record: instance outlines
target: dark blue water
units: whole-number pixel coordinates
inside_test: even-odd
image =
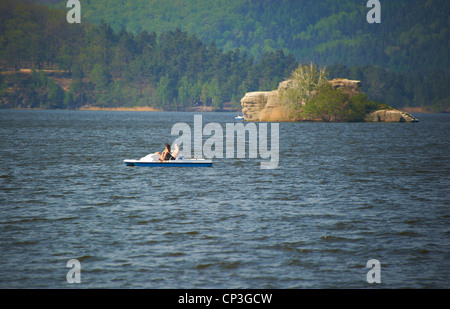
[[[0,110],[0,256],[0,288],[344,288],[449,288],[450,270],[449,146],[450,114],[422,114],[419,123],[280,123],[280,164],[276,170],[260,170],[260,159],[215,159],[212,168],[161,168],[127,167],[121,161],[141,157],[164,148],[165,144],[177,138],[169,133],[176,122],[193,123],[194,113],[181,113]],[[368,284],[366,262],[375,258],[381,262],[381,284]],[[81,262],[81,284],[70,284],[65,280],[69,269],[66,264],[72,258]],[[234,122],[234,113],[205,113],[202,124]]]

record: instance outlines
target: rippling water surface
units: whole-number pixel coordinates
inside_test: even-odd
[[[66,281],[68,259],[78,259],[81,264],[81,283],[75,287],[92,288],[396,288],[449,288],[450,270],[449,150],[450,114],[422,114],[419,123],[373,123],[280,123],[280,164],[276,170],[260,170],[260,159],[215,159],[212,168],[161,168],[125,167],[123,159],[139,158],[149,153],[162,150],[165,143],[170,143],[177,137],[170,135],[172,126],[179,122],[193,123],[194,113],[0,110],[0,225],[1,239],[0,288],[72,288]],[[367,284],[367,262],[372,258],[381,262],[381,284]],[[225,129],[225,123],[235,121],[233,113],[204,113],[202,123],[219,122]]]

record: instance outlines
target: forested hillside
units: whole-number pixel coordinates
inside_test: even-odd
[[[135,0],[131,1],[115,0],[81,0],[83,20],[99,23],[102,18],[117,32],[122,28],[137,35],[143,30],[159,33],[179,28],[195,35],[204,42],[215,42],[218,48],[228,51],[237,48],[257,58],[265,52],[271,52],[281,49],[287,54],[292,54],[300,62],[312,62],[322,65],[331,65],[341,63],[347,65],[377,65],[399,71],[424,71],[450,66],[448,54],[450,39],[450,0],[397,0],[381,1],[381,24],[368,24],[366,16],[370,9],[366,7],[367,0],[224,0]],[[65,8],[67,1],[60,0],[58,7]]]
[[[4,71],[0,76],[0,98],[5,106],[76,108],[86,104],[101,106],[140,106],[147,105],[165,109],[182,109],[197,105],[211,105],[219,110],[226,101],[239,107],[239,100],[247,91],[272,90],[300,63],[314,63],[326,67],[330,78],[340,77],[360,80],[370,99],[384,102],[395,107],[413,106],[438,111],[450,110],[449,15],[450,2],[443,0],[382,1],[382,24],[369,24],[366,20],[367,9],[365,0],[319,1],[295,0],[169,0],[165,1],[149,0],[81,0],[82,23],[78,25],[66,23],[67,1],[51,0],[0,0],[0,67]],[[55,70],[44,81],[39,69]],[[60,9],[55,10],[32,4],[39,1]],[[17,73],[20,68],[35,69],[28,74]]]
[[[77,108],[86,105],[105,107],[126,106],[149,106],[166,110],[179,110],[198,105],[207,105],[220,110],[225,102],[231,102],[238,108],[240,98],[248,91],[260,89],[271,89],[290,74],[297,64],[294,58],[279,51],[264,53],[258,61],[238,50],[225,52],[217,48],[213,41],[208,46],[194,36],[178,29],[161,33],[142,31],[137,35],[121,30],[116,32],[102,20],[98,26],[86,22],[79,24],[67,24],[65,10],[56,10],[22,1],[5,0],[1,2],[0,11],[2,18],[0,24],[0,65],[3,70],[0,94],[4,107]],[[64,93],[56,81],[63,81],[69,79],[71,83]],[[29,74],[18,70],[31,67]],[[51,72],[54,78],[48,78],[45,72]]]

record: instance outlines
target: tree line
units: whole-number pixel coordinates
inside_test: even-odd
[[[136,0],[131,1],[115,0],[82,1],[83,20],[98,24],[102,18],[106,20],[116,32],[123,28],[136,35],[144,30],[162,33],[177,27],[194,35],[206,42],[216,42],[218,48],[228,51],[237,48],[258,59],[263,53],[281,49],[287,54],[292,54],[300,62],[313,62],[323,66],[340,63],[350,66],[357,65],[378,65],[397,71],[424,71],[450,67],[448,52],[450,45],[448,15],[450,8],[450,2],[446,0],[399,0],[381,1],[381,24],[369,24],[365,18],[369,10],[366,6],[367,0],[323,0],[319,1],[303,0],[230,0],[225,1],[197,0],[182,0],[160,1]],[[65,8],[67,1],[60,0],[55,7]],[[49,2],[49,0],[34,0],[42,2]]]
[[[236,107],[240,107],[240,98],[248,91],[273,89],[285,78],[297,64],[293,56],[284,54],[282,50],[264,53],[258,61],[252,57],[238,50],[225,52],[217,48],[213,41],[208,46],[194,36],[178,29],[159,34],[145,31],[135,35],[122,29],[116,33],[104,20],[98,25],[88,23],[76,24],[68,24],[65,19],[65,12],[21,1],[5,1],[0,8],[1,16],[5,16],[0,25],[3,40],[0,43],[1,66],[5,70],[17,71],[21,68],[32,68],[33,75],[42,76],[42,69],[54,69],[67,74],[71,80],[68,94],[55,96],[50,94],[53,84],[47,80],[37,82],[35,77],[20,80],[20,73],[8,80],[9,84],[15,84],[13,91],[3,88],[3,95],[10,106],[17,104],[17,95],[23,96],[23,87],[29,92],[29,100],[21,100],[19,104],[24,104],[28,107],[67,108],[78,108],[85,105],[105,107],[132,106],[149,106],[166,110],[180,110],[199,105],[208,105],[219,111],[225,103],[230,102]]]
[[[366,93],[368,98],[372,100],[385,103],[396,108],[409,107],[420,107],[428,111],[439,112],[450,111],[450,79],[450,70],[434,70],[430,72],[415,72],[401,73],[378,66],[369,65],[357,66],[347,66],[342,64],[332,65],[327,67],[328,78],[339,78],[344,76],[349,79],[357,80],[361,81],[362,87],[362,91]]]

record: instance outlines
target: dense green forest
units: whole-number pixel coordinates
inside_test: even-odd
[[[438,112],[450,109],[450,70],[448,52],[450,22],[448,1],[424,0],[382,2],[382,24],[369,24],[366,20],[366,1],[246,0],[209,1],[205,0],[136,1],[108,0],[82,1],[82,24],[68,24],[66,20],[66,1],[50,0],[0,0],[0,7],[0,83],[0,99],[3,107],[77,108],[84,105],[107,106],[150,106],[171,110],[200,105],[210,105],[220,110],[225,102],[231,102],[238,108],[240,98],[248,91],[275,89],[279,82],[287,78],[298,63],[314,63],[327,67],[329,78],[340,77],[362,80],[363,89],[371,100],[382,101],[395,107],[418,106]],[[31,2],[43,2],[60,9],[51,9]],[[19,73],[20,68],[34,68],[29,74]],[[49,78],[44,79],[42,68]]]
[[[144,30],[160,33],[179,28],[195,35],[204,42],[215,42],[218,48],[229,51],[237,48],[258,59],[264,52],[272,52],[281,49],[287,54],[292,54],[300,62],[313,62],[323,66],[341,63],[348,65],[377,65],[398,71],[411,71],[435,69],[450,66],[448,52],[450,45],[450,2],[446,0],[397,0],[381,1],[381,24],[369,24],[365,18],[370,9],[366,7],[367,0],[223,0],[135,0],[131,1],[115,0],[82,0],[82,16],[84,21],[88,21],[98,24],[102,18],[116,31],[124,29],[132,33],[137,34]],[[65,9],[67,1],[63,0],[56,1],[40,0],[46,2],[57,2],[57,7]]]
[[[4,107],[76,108],[86,105],[105,107],[128,106],[148,106],[168,110],[179,110],[198,105],[208,105],[219,111],[225,102],[232,102],[236,108],[240,106],[239,100],[247,91],[275,88],[297,65],[294,58],[279,51],[264,53],[258,61],[238,50],[225,52],[217,48],[214,42],[206,45],[193,35],[177,29],[159,34],[143,31],[137,35],[121,30],[116,32],[102,20],[99,25],[87,23],[67,24],[65,10],[48,9],[26,1],[1,1],[0,13],[2,17],[0,24],[1,41],[0,46],[1,68],[11,74],[2,74],[3,85],[1,89]],[[71,80],[68,92],[63,92],[54,80],[63,80],[65,76]],[[43,69],[67,72],[59,74],[52,73],[56,78],[46,78]],[[19,68],[32,68],[30,75],[21,73]]]
[[[416,72],[402,73],[395,72],[378,66],[347,66],[340,64],[327,67],[329,78],[336,78],[345,77],[351,79],[362,81],[362,90],[367,94],[369,99],[376,101],[383,102],[396,108],[409,107],[420,107],[424,110],[437,112],[450,111],[450,90],[448,86],[450,83],[450,69],[442,70],[436,70],[428,74],[424,74]]]

